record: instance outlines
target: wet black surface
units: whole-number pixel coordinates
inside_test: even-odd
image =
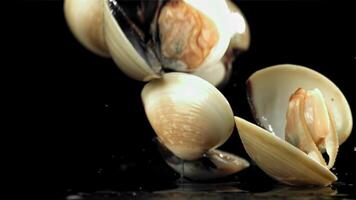
[[[135,199],[324,199],[356,199],[354,184],[345,184],[338,182],[328,187],[292,187],[276,183],[269,184],[258,182],[254,182],[250,180],[246,182],[240,181],[226,181],[211,183],[203,183],[191,182],[183,180],[179,180],[167,185],[155,185],[154,183],[149,186],[130,186],[126,185],[122,186],[118,186],[109,190],[100,190],[92,192],[74,192],[70,191],[65,198],[60,198],[58,199],[75,200],[83,199],[90,200],[98,200]]]
[[[199,184],[195,183],[179,184],[176,188],[163,190],[148,191],[142,190],[126,191],[122,192],[116,191],[99,191],[90,194],[86,193],[80,193],[67,196],[65,199],[70,200],[88,199],[89,200],[104,200],[127,199],[205,199],[324,199],[350,199],[355,198],[355,196],[339,193],[337,189],[329,187],[305,188],[299,188],[289,187],[281,185],[277,185],[272,189],[265,191],[252,193],[239,188],[240,183],[234,182],[227,182],[229,183],[217,184]]]
[[[16,109],[12,117],[16,122],[11,130],[17,142],[10,150],[21,152],[12,158],[17,162],[16,171],[31,176],[25,179],[30,182],[27,186],[36,185],[36,190],[50,192],[49,199],[63,199],[74,200],[78,199],[99,200],[135,199],[288,199],[355,199],[355,171],[356,141],[354,133],[340,148],[335,168],[331,169],[340,179],[330,187],[322,188],[297,188],[280,185],[262,172],[254,164],[248,169],[231,177],[211,183],[196,183],[179,181],[179,175],[166,165],[153,142],[154,134],[144,114],[140,96],[143,83],[132,80],[123,75],[111,60],[98,57],[82,47],[71,34],[65,23],[61,1],[26,1],[19,6],[17,24],[22,24],[13,31],[16,38],[14,47],[11,51],[15,57],[10,65],[15,71],[15,75],[11,82],[14,100],[8,107]],[[355,23],[356,16],[351,3],[336,1],[303,1],[238,1],[251,27],[252,37],[251,48],[247,53],[241,54],[235,62],[231,81],[221,90],[231,104],[235,114],[253,121],[246,98],[245,80],[256,70],[275,64],[288,63],[300,64],[315,69],[329,77],[343,91],[353,111],[356,105],[354,88],[355,82],[353,70],[356,66],[355,31],[351,28]],[[235,130],[232,136],[222,149],[236,154],[244,158],[249,159],[241,144],[238,134]]]

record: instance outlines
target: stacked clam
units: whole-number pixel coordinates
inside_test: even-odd
[[[120,69],[127,75],[135,80],[146,81],[161,77],[164,73],[175,71],[194,74],[201,77],[217,86],[225,83],[229,78],[234,57],[234,52],[247,50],[250,43],[250,37],[249,28],[245,19],[238,7],[229,0],[223,1],[207,0],[203,3],[199,0],[154,0],[150,1],[140,0],[127,1],[123,0],[66,0],[64,6],[65,15],[70,29],[76,37],[86,48],[99,55],[112,58]]]
[[[141,95],[147,117],[157,136],[157,143],[168,165],[185,177],[195,180],[203,180],[228,176],[248,167],[249,163],[244,159],[232,154],[217,149],[229,139],[236,125],[246,151],[261,169],[274,178],[288,184],[304,184],[327,185],[336,180],[336,176],[329,170],[335,162],[339,145],[345,141],[351,132],[352,124],[351,111],[345,98],[339,89],[329,80],[317,72],[300,66],[286,65],[267,68],[253,74],[248,81],[248,98],[254,115],[261,128],[235,116],[227,100],[216,87],[225,84],[229,78],[235,52],[248,49],[250,40],[249,29],[247,23],[238,7],[229,0],[189,0],[122,1],[118,0],[66,0],[64,5],[66,18],[70,28],[78,40],[91,51],[102,56],[111,57],[121,70],[132,79],[149,82],[143,88]],[[324,151],[327,155],[327,165],[323,155]]]

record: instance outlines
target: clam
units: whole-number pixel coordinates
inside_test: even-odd
[[[65,0],[65,16],[72,31],[79,41],[89,49],[100,55],[110,55],[121,70],[130,77],[137,80],[146,81],[160,77],[163,72],[177,71],[193,73],[209,81],[214,85],[218,85],[228,79],[231,69],[231,63],[234,57],[233,50],[246,50],[249,45],[249,31],[247,23],[239,9],[229,0],[225,1],[207,0],[203,3],[199,0],[156,0],[150,1],[140,0],[134,1],[112,0]]]
[[[79,40],[81,44],[91,51],[101,56],[108,57],[110,56],[109,53],[104,36],[104,23],[103,12],[104,0],[64,0],[64,11],[65,17],[69,27],[74,35]]]
[[[162,156],[165,161],[169,166],[183,177],[196,181],[201,181],[214,179],[221,178],[234,174],[250,166],[249,162],[242,158],[236,155],[229,153],[216,149],[212,149],[205,153],[202,157],[195,160],[183,160],[175,155],[164,146],[158,139],[157,142]]]
[[[247,80],[248,90],[248,99],[255,118],[260,127],[238,117],[235,118],[238,131],[246,151],[259,167],[272,177],[284,183],[292,185],[328,185],[337,180],[336,176],[329,170],[334,164],[339,147],[350,135],[352,127],[352,117],[350,108],[346,99],[338,87],[326,77],[316,71],[300,66],[287,64],[269,67],[256,72]],[[324,161],[325,156],[328,162]]]
[[[141,94],[145,112],[150,123],[158,137],[159,143],[165,150],[162,152],[168,152],[169,157],[177,159],[181,159],[186,163],[184,173],[180,170],[179,163],[167,161],[171,167],[185,176],[194,179],[203,179],[206,174],[212,173],[205,178],[221,177],[231,174],[248,167],[248,162],[231,154],[215,150],[229,138],[234,128],[234,119],[232,110],[229,104],[223,95],[212,85],[208,82],[196,76],[184,73],[174,72],[163,74],[161,79],[155,79],[146,84]],[[205,166],[204,160],[213,163],[209,166]]]
[[[225,76],[225,65],[220,62],[228,48],[231,38],[246,29],[245,20],[241,23],[245,26],[241,28],[235,28],[241,24],[234,24],[236,16],[241,16],[230,10],[225,1],[207,0],[203,3],[199,0],[143,1],[125,1],[111,0],[107,2],[104,10],[105,20],[105,30],[107,42],[112,56],[114,60],[118,65],[121,70],[134,79],[146,81],[159,76],[163,71],[172,71],[193,72],[203,70],[203,68],[218,68],[218,70],[223,71],[218,84]],[[205,74],[197,72],[201,76],[205,77]],[[209,76],[215,76],[209,73],[208,80],[210,80]]]
[[[164,160],[169,166],[183,177],[196,181],[201,181],[214,179],[221,178],[234,174],[250,166],[248,161],[236,155],[219,150],[213,149],[205,153],[201,158],[194,160],[183,160],[176,156],[170,151],[157,139],[158,146]]]

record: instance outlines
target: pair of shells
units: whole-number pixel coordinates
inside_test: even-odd
[[[127,75],[135,80],[148,81],[159,77],[166,71],[177,71],[192,73],[205,79],[214,85],[219,85],[229,78],[234,50],[245,50],[249,47],[250,39],[249,28],[245,19],[240,10],[229,0],[224,1],[207,0],[203,3],[199,0],[172,0],[168,1],[158,0],[151,1],[89,0],[65,0],[64,8],[66,19],[71,30],[79,41],[88,49],[99,55],[112,58],[121,70]]]
[[[304,67],[293,65],[279,65],[259,70],[248,79],[248,98],[254,115],[260,127],[238,117],[235,117],[227,100],[214,86],[199,78],[191,75],[179,73],[170,73],[163,75],[161,79],[153,80],[146,85],[142,92],[142,98],[146,114],[161,143],[176,156],[190,163],[187,176],[196,179],[226,176],[248,167],[248,162],[234,155],[215,150],[229,138],[235,125],[247,152],[260,168],[272,177],[284,183],[294,185],[328,185],[337,180],[336,176],[329,170],[335,161],[338,147],[348,138],[352,128],[352,118],[349,106],[342,92],[328,79],[319,73]],[[207,159],[215,164],[215,170],[210,173],[196,168],[192,162],[196,163],[201,159]],[[329,165],[326,165],[321,154],[325,150],[329,157]],[[179,172],[178,162],[167,162]],[[230,159],[216,159],[225,157]],[[300,102],[295,101],[304,99]]]

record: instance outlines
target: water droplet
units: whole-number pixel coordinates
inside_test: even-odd
[[[143,187],[141,186],[139,186],[139,190],[142,191],[143,189]]]
[[[126,171],[128,167],[126,164],[121,164],[120,167],[121,172],[122,171]]]
[[[108,104],[104,104],[104,107],[107,108],[110,106]]]
[[[179,182],[182,183],[184,182],[184,161],[185,160],[181,159],[181,166],[182,164],[181,168],[181,172]]]
[[[101,169],[100,167],[97,171],[98,174],[101,174],[103,171],[102,167]]]

